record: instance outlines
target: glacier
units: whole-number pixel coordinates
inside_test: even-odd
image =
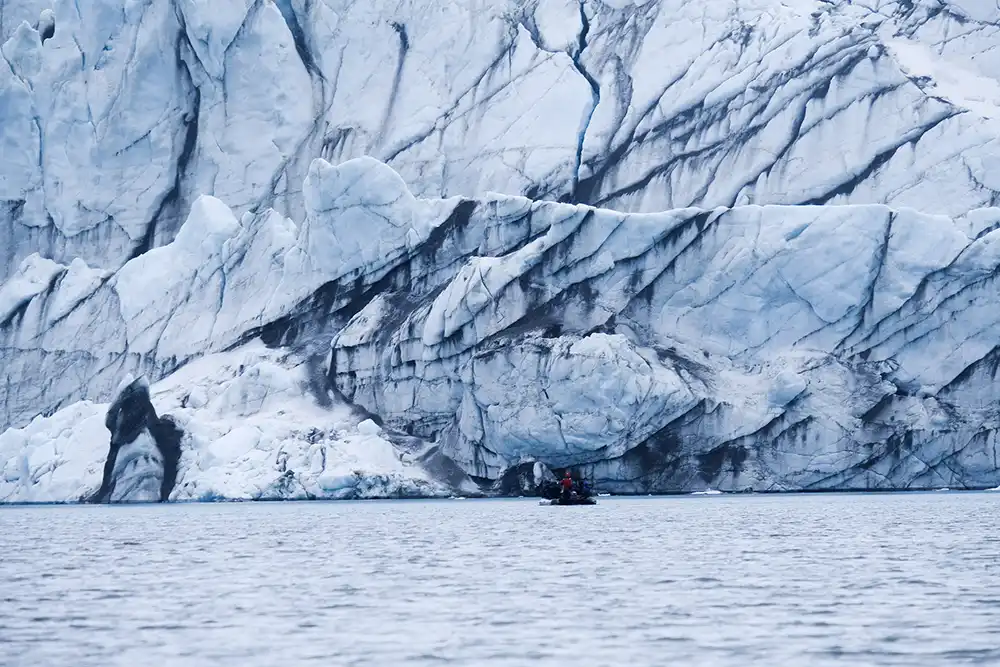
[[[166,499],[177,501],[446,497],[458,492],[476,496],[480,489],[458,470],[444,470],[434,447],[421,443],[393,443],[376,423],[352,406],[318,403],[309,386],[309,363],[286,351],[269,349],[258,341],[229,352],[206,355],[151,387],[140,379],[126,383],[112,406],[82,400],[48,417],[36,417],[25,428],[8,430],[0,436],[0,502],[148,502]],[[171,465],[164,465],[155,412],[152,424],[140,415],[149,405],[171,409],[159,422],[167,421],[176,436],[179,454]],[[143,396],[133,408],[131,434],[119,439],[119,433],[130,430],[110,424],[115,405],[136,398],[127,394]],[[109,429],[115,453],[109,457]],[[172,478],[164,485],[167,470]]]
[[[432,9],[415,0],[357,3],[344,0],[92,0],[4,0],[0,12],[0,108],[4,109],[0,174],[0,277],[7,277],[34,251],[67,266],[75,257],[106,271],[173,239],[197,196],[212,193],[240,214],[272,208],[299,221],[305,212],[301,185],[315,156],[336,163],[367,154],[392,166],[421,197],[479,196],[494,192],[640,212],[747,204],[878,203],[952,215],[1000,203],[997,126],[1000,121],[1000,11],[993,0],[842,1],[714,0],[696,6],[680,0],[462,0]]]
[[[300,225],[272,210],[239,217],[213,196],[198,199],[175,241],[131,260],[111,276],[94,281],[86,269],[60,268],[48,282],[36,279],[43,260],[27,261],[12,283],[25,302],[0,330],[23,374],[45,367],[50,381],[5,386],[9,421],[29,423],[0,435],[0,500],[80,499],[97,492],[109,438],[99,436],[105,400],[118,394],[123,375],[153,378],[150,401],[183,432],[172,499],[468,495],[528,462],[578,471],[612,492],[993,487],[998,479],[995,383],[1000,316],[993,296],[1000,263],[1000,208],[979,209],[955,218],[878,205],[689,208],[660,213],[632,213],[503,195],[474,199],[419,199],[391,168],[371,157],[334,165],[315,159],[303,186],[307,215]]]
[[[602,490],[626,493],[719,490],[986,488],[1000,484],[993,385],[1000,364],[994,278],[1000,261],[1000,10],[992,0],[679,2],[675,0],[463,0],[445,5],[324,0],[93,0],[0,0],[0,364],[0,502],[402,497],[521,493],[564,467],[593,479]]]

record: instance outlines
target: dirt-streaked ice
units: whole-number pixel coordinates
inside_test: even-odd
[[[183,433],[175,498],[324,497],[472,493],[470,475],[486,485],[514,465],[534,461],[577,469],[607,489],[636,492],[764,489],[989,487],[997,485],[1000,229],[1000,13],[993,0],[852,2],[805,0],[529,0],[460,0],[427,8],[425,1],[6,0],[0,15],[0,321],[0,499],[72,500],[92,492],[109,442],[102,415],[127,376],[149,380],[156,414],[173,416]],[[160,460],[144,439],[123,460]],[[153,493],[155,476],[135,473],[136,496]]]

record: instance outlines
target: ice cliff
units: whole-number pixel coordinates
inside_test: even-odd
[[[96,491],[109,439],[100,435],[107,401],[127,373],[153,377],[152,404],[183,432],[174,498],[354,495],[359,481],[395,472],[373,494],[453,493],[530,459],[583,471],[611,490],[858,488],[994,486],[997,479],[995,374],[1000,316],[995,297],[1000,255],[1000,209],[978,209],[962,216],[931,215],[883,206],[750,206],[637,214],[500,195],[479,199],[418,200],[390,167],[365,157],[335,166],[316,159],[304,183],[305,219],[299,225],[271,210],[238,218],[216,198],[199,198],[174,242],[135,258],[108,277],[34,258],[8,284],[21,301],[0,330],[10,369],[21,376],[47,378],[4,386],[9,421],[31,423],[0,436],[0,494],[7,499],[77,498]],[[355,426],[373,413],[383,420],[384,433]]]
[[[0,501],[176,498],[364,497],[470,493],[533,461],[578,470],[612,491],[996,486],[997,275],[1000,178],[1000,13],[992,0],[952,2],[601,1],[344,3],[333,0],[0,1],[0,364]],[[163,437],[180,447],[177,461],[164,456]]]
[[[299,221],[305,213],[301,184],[315,156],[335,163],[368,154],[392,166],[420,196],[481,196],[491,191],[643,212],[747,204],[878,203],[952,215],[999,202],[997,120],[1000,115],[1000,11],[993,0],[844,1],[712,0],[457,0],[453,2],[309,0],[5,0],[0,5],[0,107],[4,112],[0,135],[0,277],[8,276],[33,251],[66,265],[78,257],[91,266],[114,271],[134,256],[172,240],[197,195],[213,194],[239,213],[272,207]]]
[[[0,502],[133,502],[161,500],[231,500],[447,496],[453,493],[476,493],[480,490],[457,469],[450,469],[435,447],[423,443],[391,442],[381,428],[359,410],[318,400],[310,391],[308,366],[280,350],[269,350],[258,342],[230,352],[207,355],[150,388],[141,379],[126,385],[111,405],[83,401],[0,436]],[[157,417],[155,408],[169,408],[171,414]],[[172,443],[180,454],[169,460]]]

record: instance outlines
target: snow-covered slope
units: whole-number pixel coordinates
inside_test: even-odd
[[[369,157],[334,166],[316,159],[303,184],[304,217],[298,223],[270,210],[238,217],[215,198],[201,197],[174,242],[136,257],[113,274],[31,258],[3,288],[8,315],[0,326],[0,345],[14,381],[0,386],[6,420],[18,426],[0,439],[5,499],[76,499],[98,488],[110,436],[100,423],[109,402],[128,373],[153,380],[152,406],[183,430],[178,478],[170,498],[324,496],[463,491],[470,476],[494,480],[526,459],[587,472],[603,487],[622,491],[726,489],[981,487],[997,485],[997,344],[1000,328],[996,278],[1000,267],[1000,208],[978,209],[953,218],[882,206],[749,206],[640,214],[499,195],[473,199],[418,199],[391,168]],[[385,420],[385,439],[352,434],[368,412]],[[295,490],[276,492],[282,455],[294,458]]]
[[[3,0],[0,4],[0,147],[0,278],[7,278],[33,252],[68,266],[76,257],[97,270],[117,270],[130,258],[172,240],[197,195],[212,194],[240,213],[272,207],[298,221],[307,213],[300,186],[315,156],[335,163],[365,154],[389,163],[421,196],[482,196],[490,191],[595,204],[630,212],[752,204],[881,203],[952,215],[998,203],[998,80],[1000,76],[1000,13],[994,0],[880,0],[868,3],[810,0],[459,0],[453,2],[312,0]]]

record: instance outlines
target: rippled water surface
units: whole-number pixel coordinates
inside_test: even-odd
[[[941,494],[752,496],[603,499],[597,507],[541,507],[531,501],[467,501],[0,508],[0,664],[9,665],[360,665],[831,665],[1000,664],[1000,494]]]

